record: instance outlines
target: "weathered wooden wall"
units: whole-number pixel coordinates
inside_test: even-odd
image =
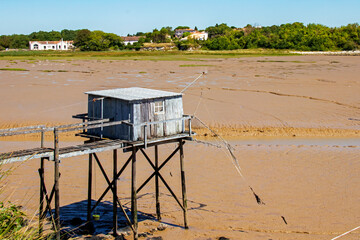
[[[103,107],[103,118],[108,118],[113,121],[128,120],[129,116],[133,116],[132,110],[133,112],[132,106],[129,102],[118,99],[110,98],[104,98]],[[114,139],[118,139],[129,140],[131,139],[130,126],[129,126],[123,124],[121,125],[106,127],[103,130],[103,136],[107,138]],[[101,101],[92,101],[92,99],[98,97],[93,95],[89,95],[88,100],[89,98],[88,107],[88,116],[92,117],[101,118]],[[88,131],[91,135],[101,136],[101,128],[98,129],[92,129]]]
[[[178,118],[181,118],[183,115],[183,108],[182,97],[181,96],[177,97],[174,97],[158,99],[142,101],[134,104],[134,124],[139,124],[139,123],[160,121]],[[182,121],[172,121],[163,123],[151,125],[147,128],[147,134],[148,138],[156,137],[160,137],[172,135],[182,132]],[[134,140],[143,140],[144,132],[144,128],[139,126],[134,128]],[[159,114],[155,114],[155,102],[164,100],[164,113]]]

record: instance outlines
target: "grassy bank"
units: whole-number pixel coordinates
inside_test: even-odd
[[[269,56],[277,56],[294,55],[288,50],[258,49],[241,49],[243,50],[221,51],[207,51],[203,50],[195,51],[114,51],[92,52],[68,51],[6,51],[0,52],[0,60],[39,60],[46,59],[85,60],[89,60],[93,59],[98,60],[104,59],[111,60],[141,60],[164,61],[190,61],[215,58],[231,58],[246,57]]]

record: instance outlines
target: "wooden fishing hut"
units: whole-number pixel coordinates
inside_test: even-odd
[[[183,114],[182,93],[177,93],[143,88],[135,87],[130,88],[123,88],[86,92],[88,95],[88,118],[93,119],[99,119],[108,118],[114,121],[128,120],[133,126],[133,128],[123,125],[119,125],[90,130],[89,133],[94,135],[112,139],[119,139],[131,141],[143,140],[145,138],[159,138],[173,135],[184,132],[184,126],[182,120],[173,120],[183,118]]]
[[[137,195],[153,178],[155,181],[156,219],[161,220],[159,184],[162,182],[181,208],[184,216],[184,227],[188,229],[187,218],[187,205],[184,163],[184,145],[186,140],[192,140],[191,116],[183,115],[182,94],[157,90],[141,88],[121,88],[88,92],[88,112],[72,116],[78,119],[82,119],[82,123],[71,124],[52,127],[34,126],[0,130],[0,137],[26,134],[41,133],[40,147],[0,154],[0,160],[8,162],[14,162],[40,158],[40,168],[38,169],[40,180],[39,227],[41,234],[44,217],[49,214],[56,232],[56,239],[60,240],[60,159],[84,155],[88,155],[88,173],[87,222],[93,221],[92,214],[107,193],[111,190],[113,198],[113,235],[117,236],[118,220],[117,210],[120,208],[134,234],[134,239],[138,239],[138,224]],[[161,170],[178,152],[180,161],[182,202],[176,195],[161,174]],[[127,214],[117,194],[118,190],[117,185],[118,180],[129,164],[131,168],[131,216]],[[97,165],[108,185],[95,204],[92,204],[93,168]],[[140,151],[154,171],[138,188],[136,173],[137,155]],[[84,144],[59,148],[59,135],[65,132],[77,132],[76,135],[87,138]],[[112,176],[103,169],[102,162],[97,155],[97,152],[113,151],[113,157]],[[45,184],[45,159],[54,163],[54,183],[49,193]],[[177,147],[164,161],[160,162],[159,157],[159,146],[167,143],[178,143]],[[53,132],[54,140],[53,148],[44,146],[44,132]],[[132,153],[130,157],[119,165],[117,149]],[[154,146],[154,155],[152,160],[145,150]],[[51,205],[54,201],[54,211]],[[120,171],[117,166],[121,166]]]

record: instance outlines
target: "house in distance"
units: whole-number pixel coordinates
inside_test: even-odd
[[[70,50],[74,48],[73,43],[73,41],[63,41],[63,39],[59,40],[61,41],[29,41],[29,46],[30,50]]]

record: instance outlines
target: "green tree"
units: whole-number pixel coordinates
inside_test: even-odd
[[[228,26],[224,23],[220,24],[221,25],[216,24],[215,26],[211,26],[207,28],[206,27],[206,32],[208,32],[209,38],[213,38],[218,36],[222,36],[233,30],[233,29]]]
[[[175,30],[180,29],[189,29],[189,26],[179,26],[175,28]]]
[[[78,30],[73,30],[63,29],[61,32],[61,38],[65,41],[74,40],[76,37]]]
[[[2,36],[0,36],[0,46],[6,49],[6,48],[10,48],[11,43],[11,39],[12,40],[10,36],[4,35]]]
[[[85,51],[90,50],[89,47],[89,43],[91,39],[91,31],[87,29],[83,29],[78,31],[74,40],[74,46],[78,47],[80,50]]]

